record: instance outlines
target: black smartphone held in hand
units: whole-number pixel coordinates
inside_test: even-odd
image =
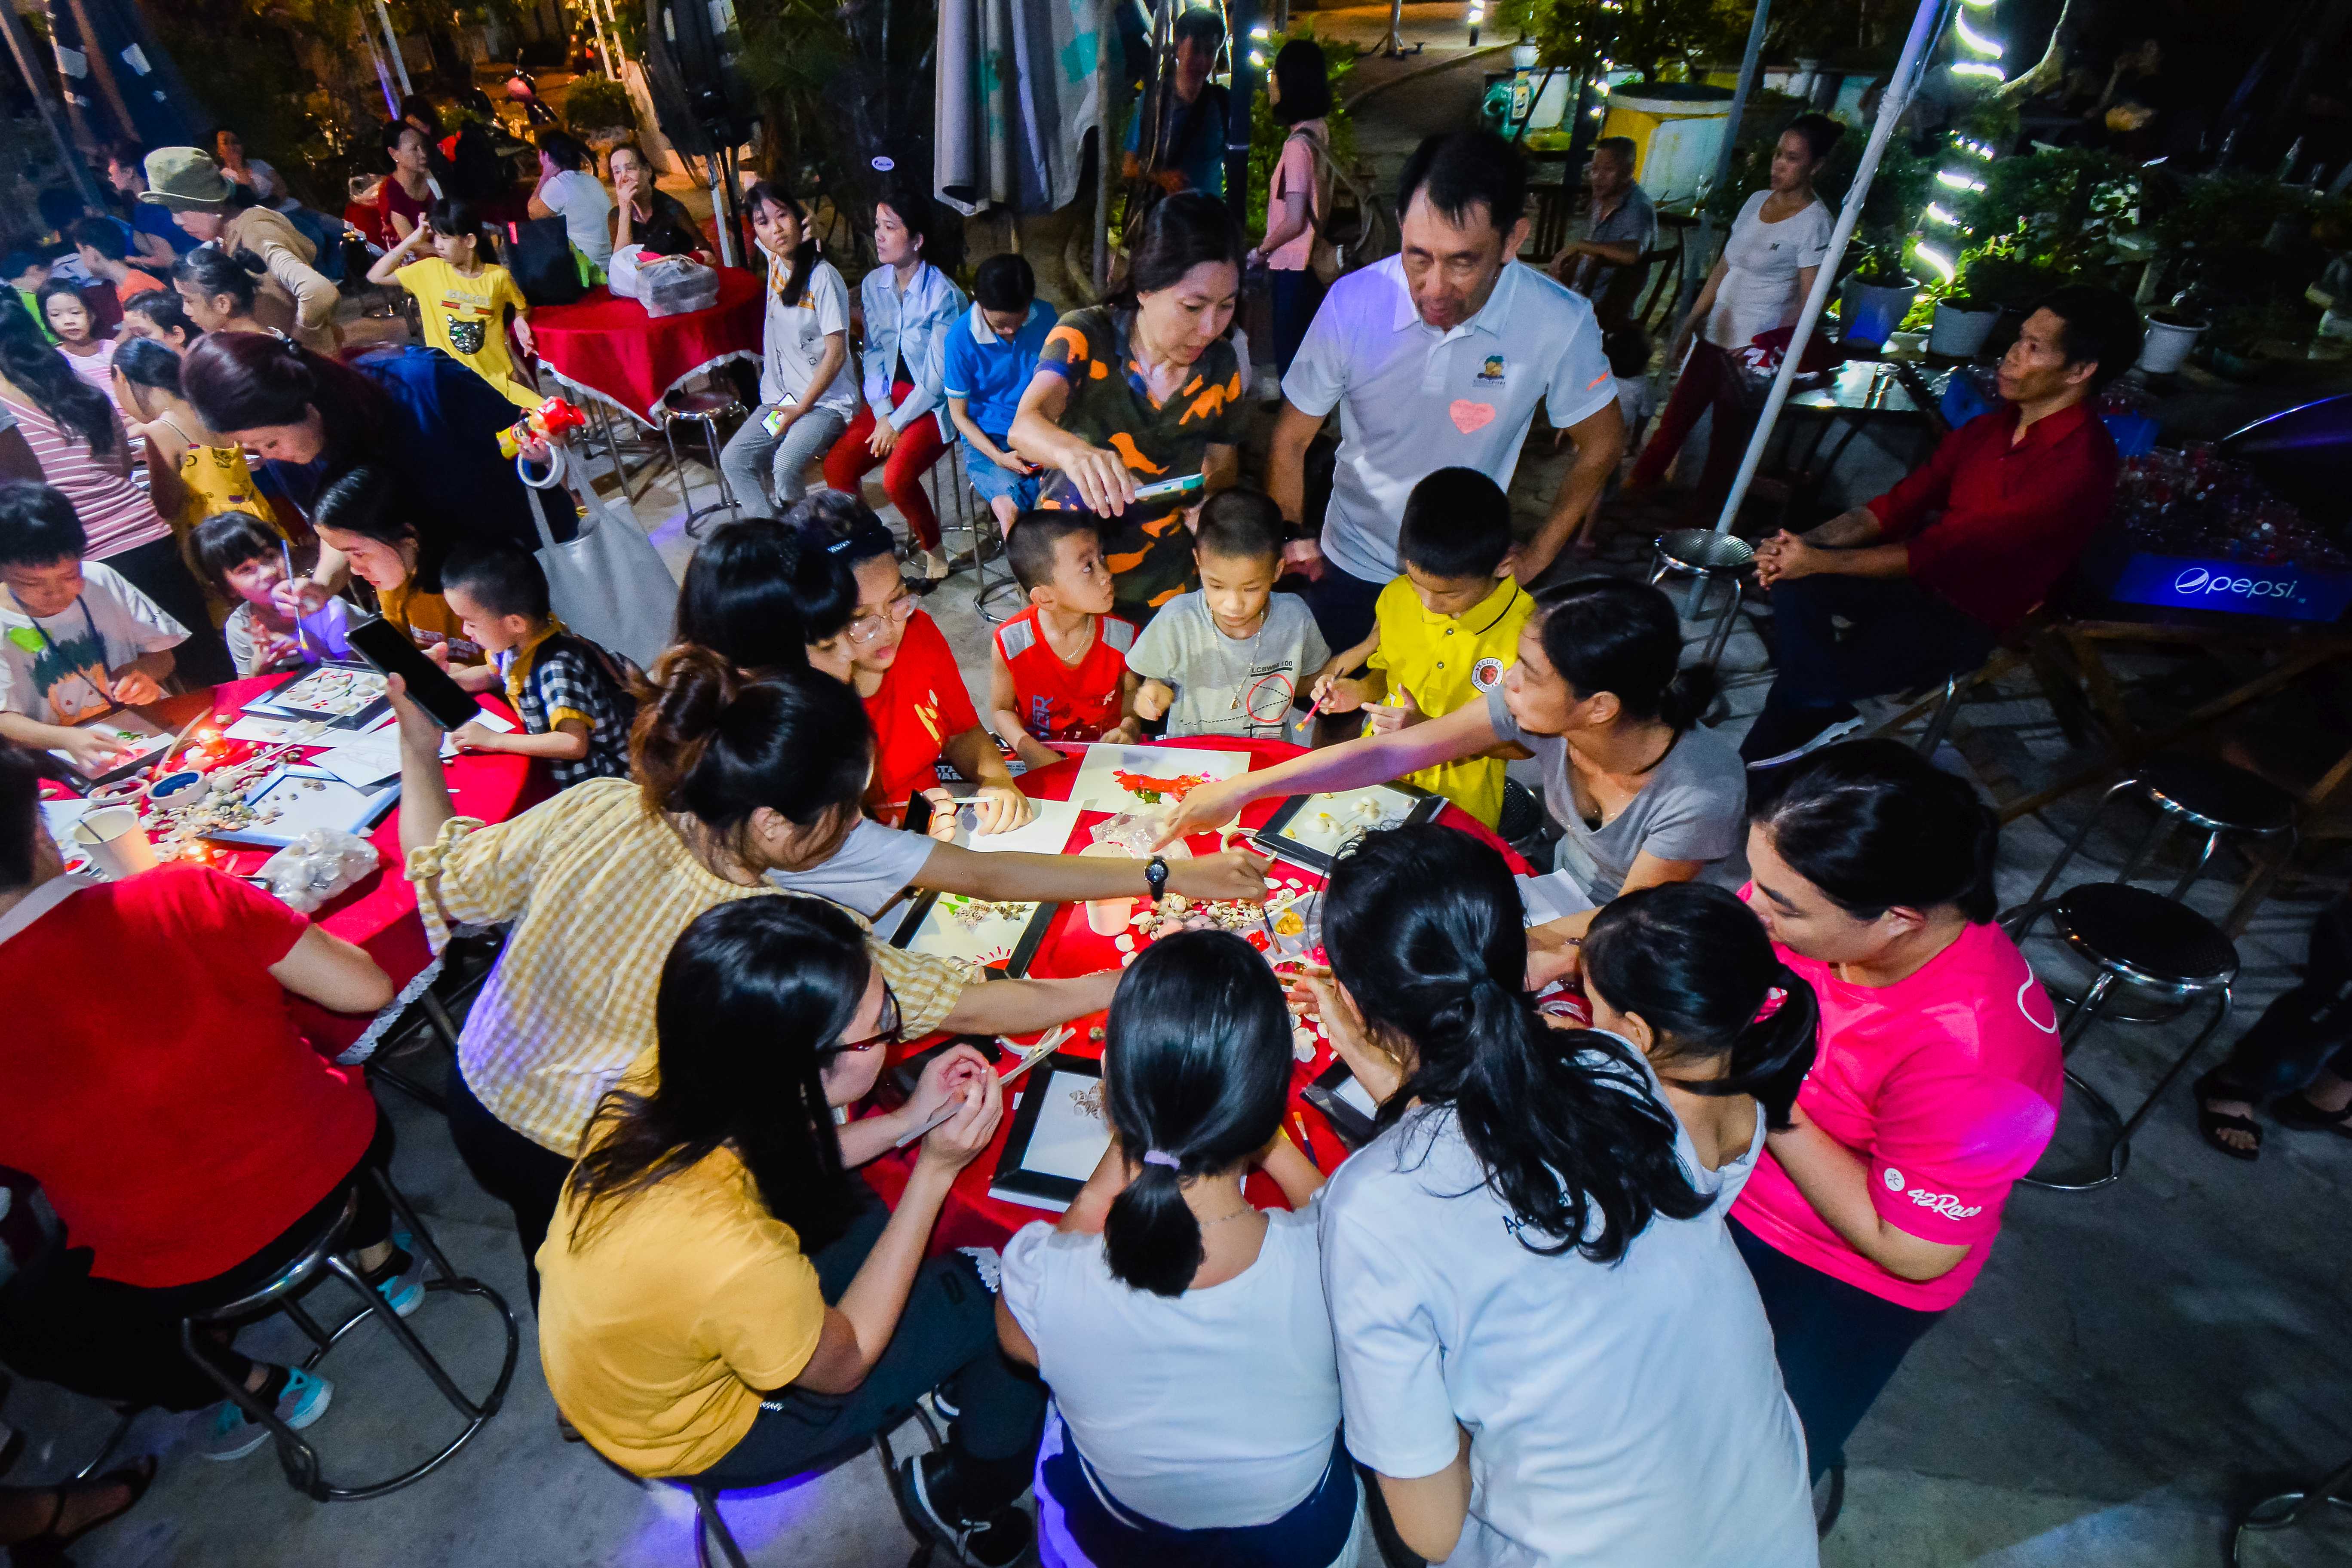
[[[349,645],[377,670],[387,677],[396,675],[404,681],[407,695],[445,731],[452,731],[480,717],[481,710],[474,696],[457,685],[447,672],[433,662],[404,629],[377,616],[352,625],[346,629]]]

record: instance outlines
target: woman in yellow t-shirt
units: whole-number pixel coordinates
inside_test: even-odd
[[[472,664],[483,661],[486,650],[464,636],[461,620],[442,595],[439,573],[450,542],[440,529],[421,530],[416,521],[395,513],[396,489],[388,474],[370,465],[361,465],[341,475],[320,494],[311,521],[320,543],[348,557],[352,575],[373,589],[382,617],[402,627],[421,648],[445,648],[448,663]]]
[[[520,406],[537,407],[541,395],[515,365],[507,342],[507,312],[511,310],[515,337],[527,355],[535,352],[527,317],[530,306],[508,269],[495,264],[495,243],[471,202],[455,198],[440,201],[398,247],[376,259],[367,279],[379,287],[396,283],[417,299],[426,343],[467,365]]]
[[[894,1479],[902,1508],[966,1562],[1011,1563],[1028,1546],[1031,1526],[1013,1502],[1028,1484],[1044,1416],[1045,1391],[1005,1363],[995,1342],[992,1269],[961,1253],[924,1261],[929,1237],[957,1173],[987,1147],[1003,1113],[998,1076],[976,1053],[960,1047],[933,1060],[915,1091],[926,1116],[952,1112],[926,1136],[895,1213],[844,1166],[833,1113],[866,1097],[898,1032],[897,1003],[851,918],[817,900],[761,898],[721,903],[701,914],[680,934],[663,967],[656,1004],[656,1045],[603,1100],[541,1252],[540,1343],[548,1382],[562,1413],[600,1453],[640,1477],[693,1477],[728,1489],[769,1485],[872,1440],[928,1390],[947,1384],[960,1410],[945,1451],[904,1461]]]

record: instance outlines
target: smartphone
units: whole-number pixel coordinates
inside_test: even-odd
[[[405,630],[376,616],[349,626],[346,636],[351,647],[382,675],[402,677],[408,695],[444,731],[453,731],[480,716],[479,703],[417,647]]]
[[[1205,474],[1197,472],[1192,474],[1139,487],[1135,493],[1134,500],[1141,502],[1187,495],[1205,489]]]

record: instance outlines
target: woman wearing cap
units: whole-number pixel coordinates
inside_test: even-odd
[[[252,189],[226,179],[214,158],[194,147],[170,147],[150,153],[145,161],[149,189],[140,194],[139,201],[168,209],[178,227],[201,243],[215,244],[230,255],[249,251],[263,266],[254,314],[264,325],[286,331],[314,351],[331,353],[341,342],[334,314],[339,297],[335,284],[314,268],[317,247],[281,214],[261,204]]]

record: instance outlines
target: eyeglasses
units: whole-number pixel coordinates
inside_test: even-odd
[[[903,1015],[894,991],[886,981],[884,984],[885,999],[881,1017],[874,1033],[862,1038],[841,1041],[842,1049],[862,1051],[879,1046],[895,1046],[903,1042],[904,1035]]]
[[[902,591],[900,595],[888,601],[881,611],[858,616],[848,625],[847,635],[852,641],[861,646],[871,644],[881,637],[887,623],[906,624],[919,607],[915,596]]]

